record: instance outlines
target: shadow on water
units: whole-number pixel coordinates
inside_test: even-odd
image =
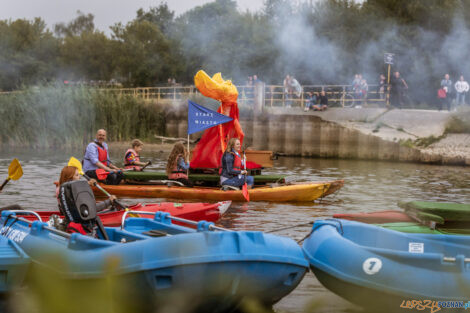
[[[303,224],[319,219],[331,217],[334,213],[355,212],[369,212],[390,209],[398,209],[397,201],[425,200],[470,203],[470,168],[461,167],[443,166],[403,163],[326,159],[292,158],[281,158],[274,162],[275,168],[265,170],[265,174],[285,174],[298,181],[321,181],[333,179],[345,179],[345,185],[339,192],[314,203],[271,203],[263,202],[235,203],[219,223],[223,226],[234,229],[272,231],[294,225]],[[13,157],[18,157],[23,167],[24,175],[20,180],[9,182],[0,197],[0,206],[18,203],[26,208],[55,210],[57,203],[54,195],[55,189],[53,182],[58,179],[60,171],[72,155],[80,159],[84,151],[36,151],[3,149],[0,153],[0,178],[7,178],[7,168]],[[278,312],[357,312],[357,308],[325,289],[316,279],[312,273],[308,273],[298,287],[289,295],[273,307]],[[163,153],[150,154],[143,151],[142,159],[152,161],[152,170],[164,171],[167,155]],[[274,233],[298,240],[304,237],[310,230],[310,226],[299,226]],[[155,202],[163,199],[122,199],[127,204],[139,202]],[[112,151],[111,158],[120,165],[123,151]]]

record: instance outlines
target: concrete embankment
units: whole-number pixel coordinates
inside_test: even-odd
[[[287,156],[296,156],[397,161],[460,165],[470,165],[470,136],[449,134],[440,140],[425,148],[416,147],[409,143],[419,138],[438,137],[442,136],[451,113],[428,110],[389,110],[378,108],[332,108],[324,112],[304,112],[299,108],[278,108],[271,109],[265,114],[252,118],[242,118],[241,123],[245,133],[245,145],[260,150],[271,150]],[[171,137],[186,137],[187,120],[182,119],[174,119],[167,124],[167,135]],[[402,143],[409,139],[408,144]]]

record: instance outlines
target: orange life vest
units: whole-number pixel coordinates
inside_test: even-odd
[[[124,155],[124,158],[125,164],[124,164],[126,169],[132,169],[138,171],[142,170],[141,169],[141,167],[133,164],[127,163],[127,155],[130,153],[134,154],[135,158],[135,161],[140,162],[140,157],[134,149],[128,149]]]
[[[108,164],[108,151],[103,147],[102,147],[95,142],[96,148],[97,146],[98,154],[98,159],[99,161],[107,166]]]

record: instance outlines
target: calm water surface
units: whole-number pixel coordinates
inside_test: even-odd
[[[234,203],[219,224],[225,227],[240,230],[244,229],[251,230],[273,231],[285,227],[305,223],[318,219],[331,217],[333,213],[352,212],[369,212],[388,209],[398,209],[396,201],[426,200],[470,203],[470,168],[400,163],[342,160],[295,158],[281,158],[274,162],[275,168],[265,171],[266,174],[287,174],[293,181],[313,181],[335,179],[345,179],[345,185],[338,193],[317,202],[287,204],[258,202],[242,203]],[[18,157],[23,167],[24,175],[20,180],[10,182],[0,196],[0,205],[19,204],[25,208],[38,209],[55,209],[57,203],[54,197],[55,188],[52,182],[58,179],[61,170],[71,156],[81,158],[83,151],[9,151],[4,149],[0,154],[0,178],[2,182],[7,176],[8,167],[13,157]],[[308,273],[296,290],[273,307],[278,312],[307,312],[315,308],[315,312],[345,312],[358,311],[354,307],[325,289],[315,278],[312,273]],[[166,164],[167,153],[148,153],[144,152],[141,157],[145,160],[152,160],[152,169],[163,171]],[[309,227],[297,227],[275,233],[299,240],[309,232]],[[113,151],[112,158],[118,165],[123,151]],[[124,199],[128,203],[155,201],[148,199]]]

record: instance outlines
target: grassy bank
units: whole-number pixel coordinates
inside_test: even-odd
[[[166,119],[164,109],[154,104],[147,104],[142,100],[129,96],[121,96],[111,93],[106,93],[85,87],[43,86],[28,89],[22,92],[0,95],[0,115],[2,119],[0,126],[0,143],[12,146],[59,147],[78,147],[89,141],[94,135],[97,129],[102,128],[108,130],[108,141],[125,141],[134,138],[139,138],[146,140],[152,139],[154,134],[165,134]]]

